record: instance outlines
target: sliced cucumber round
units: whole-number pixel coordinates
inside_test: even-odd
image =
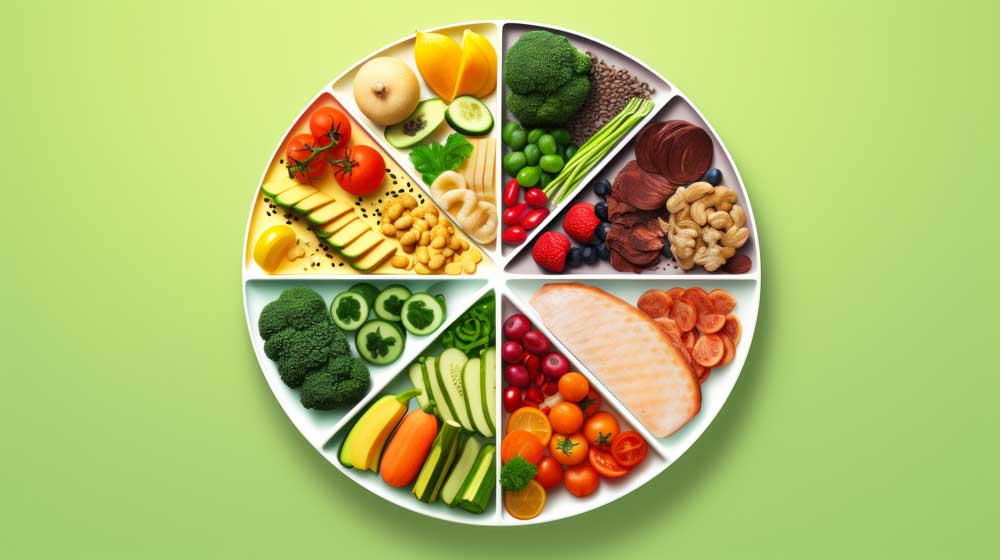
[[[362,293],[351,290],[349,290],[336,296],[333,300],[330,307],[330,313],[332,321],[340,328],[346,331],[354,331],[361,327],[368,319],[370,308],[369,303]]]
[[[412,295],[406,300],[400,313],[403,326],[408,332],[419,336],[431,334],[444,322],[446,315],[446,308],[443,298],[440,299],[426,292],[421,292]]]
[[[376,316],[383,319],[396,322],[400,321],[400,315],[403,306],[406,301],[411,295],[410,290],[403,285],[395,284],[387,287],[375,298],[373,308]]]
[[[367,362],[377,365],[385,365],[396,361],[403,353],[405,346],[405,336],[401,329],[395,324],[384,320],[376,319],[367,322],[356,331],[355,343],[359,356]]]
[[[361,283],[356,283],[349,288],[349,291],[360,293],[365,299],[370,307],[373,305],[375,299],[378,295],[380,291],[377,287],[370,283],[363,282]]]
[[[494,123],[492,114],[487,106],[473,96],[466,95],[459,97],[452,101],[445,113],[445,119],[452,128],[460,133],[471,136],[482,136],[488,134],[493,127]]]

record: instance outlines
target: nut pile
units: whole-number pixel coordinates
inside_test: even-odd
[[[469,242],[457,235],[454,226],[440,216],[438,208],[429,201],[419,205],[413,195],[403,194],[397,198],[386,200],[381,207],[382,222],[379,227],[382,234],[399,240],[403,253],[392,256],[391,265],[399,269],[414,270],[419,274],[438,274],[442,272],[449,275],[470,274],[475,272],[483,256],[478,249],[470,247]]]
[[[592,61],[590,94],[582,107],[566,125],[574,145],[580,146],[603,126],[623,110],[630,99],[634,97],[650,99],[655,92],[654,88],[627,70],[608,63],[604,61],[591,52],[586,52]]]
[[[725,186],[713,187],[710,183],[701,181],[679,189],[666,201],[666,207],[670,214],[667,222],[659,220],[661,228],[667,236],[671,252],[682,269],[689,270],[698,264],[710,272],[714,272],[724,265],[749,238],[749,231],[746,226],[746,215],[744,209],[738,205],[736,192]]]

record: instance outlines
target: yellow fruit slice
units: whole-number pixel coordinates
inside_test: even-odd
[[[467,38],[477,45],[485,56],[489,64],[489,77],[480,90],[473,94],[478,98],[484,97],[490,94],[496,87],[497,81],[498,59],[496,51],[492,44],[487,38],[480,34],[471,31],[467,31]]]
[[[551,425],[545,413],[537,408],[529,407],[525,407],[517,410],[509,417],[506,429],[508,433],[517,430],[524,430],[528,431],[537,437],[543,445],[547,445],[552,434]]]
[[[505,491],[505,507],[508,513],[513,517],[520,520],[527,520],[538,516],[543,509],[546,502],[546,492],[539,482],[531,480],[526,488],[518,492]]]
[[[459,67],[457,80],[452,95],[452,99],[462,95],[474,95],[487,86],[490,80],[490,64],[487,56],[480,47],[478,43],[470,34],[474,34],[469,30],[465,30],[463,39],[461,63]]]
[[[275,272],[281,264],[283,258],[296,243],[296,233],[286,225],[275,225],[264,231],[256,241],[253,253],[254,259],[262,269],[269,273]]]
[[[430,89],[447,103],[452,101],[457,78],[463,55],[462,50],[456,41],[446,35],[438,33],[429,33],[417,32],[414,49],[414,59],[421,76]]]

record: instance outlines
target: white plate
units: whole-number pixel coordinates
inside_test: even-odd
[[[561,211],[576,200],[596,200],[585,186],[598,177],[611,178],[632,156],[632,141],[643,123],[633,129],[582,182],[577,193],[555,209],[543,225],[530,232],[529,241],[516,248],[502,247],[498,236],[496,244],[481,248],[495,263],[468,277],[353,274],[268,275],[246,257],[253,240],[246,239],[241,260],[245,313],[253,347],[266,380],[286,414],[310,444],[341,472],[374,494],[414,512],[459,523],[482,525],[522,525],[547,522],[583,513],[627,495],[667,469],[698,439],[721,409],[734,386],[748,354],[759,309],[760,285],[759,240],[745,186],[725,145],[690,101],[664,78],[629,55],[593,38],[553,26],[522,22],[491,20],[461,23],[436,29],[460,39],[461,29],[470,28],[485,35],[498,49],[500,67],[497,91],[484,99],[496,116],[507,115],[502,108],[502,53],[528,29],[547,29],[567,36],[580,50],[591,50],[608,62],[626,68],[656,88],[655,108],[645,122],[667,118],[682,118],[703,126],[712,136],[716,148],[713,166],[722,170],[725,184],[736,190],[748,214],[751,240],[740,252],[750,256],[754,267],[743,275],[717,275],[698,270],[686,273],[666,265],[639,275],[615,272],[606,262],[557,275],[546,275],[529,257],[531,240],[547,228],[561,225]],[[641,432],[652,447],[645,462],[620,480],[603,479],[596,494],[578,500],[561,487],[549,493],[543,513],[530,521],[515,520],[504,511],[498,482],[490,508],[480,516],[438,504],[418,502],[408,488],[396,489],[384,484],[378,474],[343,468],[335,454],[350,422],[378,395],[398,393],[410,387],[406,372],[410,362],[422,354],[436,350],[438,333],[424,337],[409,336],[403,357],[390,366],[372,367],[372,387],[364,399],[352,408],[334,411],[308,411],[299,404],[297,391],[283,385],[272,362],[266,358],[256,325],[261,308],[292,284],[315,288],[329,303],[334,295],[360,280],[381,286],[400,282],[415,290],[429,289],[447,295],[447,327],[490,289],[496,292],[498,330],[504,317],[523,311],[604,397],[605,408],[614,411],[624,426]],[[739,302],[735,311],[741,321],[744,333],[732,363],[715,369],[702,387],[703,396],[701,413],[670,438],[653,438],[624,406],[545,328],[527,302],[538,287],[549,281],[575,281],[596,286],[633,303],[645,289],[698,286],[728,289]],[[318,95],[333,95],[384,152],[426,192],[404,151],[394,149],[385,142],[380,128],[367,120],[357,109],[350,91],[351,78],[363,61],[379,55],[396,55],[412,66],[412,35],[375,52],[336,78]],[[507,417],[501,405],[502,380],[494,397],[500,414],[496,442],[498,449]],[[498,149],[496,182],[498,195],[504,181]],[[268,164],[278,156],[288,134],[286,130]],[[497,138],[504,122],[499,118],[492,132]],[[503,371],[497,348],[497,375]],[[423,99],[433,94],[423,85]],[[312,106],[311,100],[295,122]],[[258,199],[256,190],[250,216]],[[248,217],[247,238],[252,231]]]

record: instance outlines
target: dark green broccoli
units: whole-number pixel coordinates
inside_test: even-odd
[[[328,320],[326,306],[322,296],[310,288],[290,288],[281,293],[278,299],[267,304],[262,311],[258,321],[260,336],[266,340],[286,328],[304,329],[315,324]]]
[[[352,358],[348,355],[341,356],[329,359],[325,367],[307,377],[301,388],[301,402],[304,407],[313,409],[328,410],[344,403],[351,403],[359,401],[367,391],[370,383],[370,373],[364,362],[356,358]]]
[[[582,106],[590,93],[591,58],[574,47],[567,38],[546,31],[538,30],[525,33],[507,52],[504,64],[504,78],[509,90],[507,97],[507,107],[524,126],[559,126],[568,121]]]

